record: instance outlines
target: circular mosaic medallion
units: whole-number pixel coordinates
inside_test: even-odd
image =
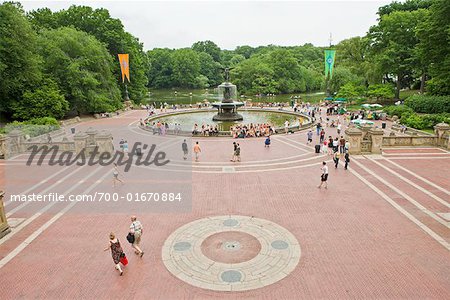
[[[168,271],[181,280],[198,287],[211,290],[226,291],[242,291],[260,288],[276,282],[282,279],[295,269],[299,261],[301,253],[300,245],[294,236],[284,228],[268,220],[244,216],[217,216],[197,220],[184,225],[173,232],[165,242],[162,251],[163,261]]]

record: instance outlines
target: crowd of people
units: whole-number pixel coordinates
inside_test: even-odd
[[[219,134],[219,130],[217,125],[213,126],[213,125],[206,124],[202,124],[201,128],[197,123],[195,123],[192,131],[192,135],[195,136],[199,136],[197,135],[204,136],[218,136]]]
[[[230,135],[234,138],[242,138],[259,137],[268,136],[274,133],[274,128],[270,125],[266,123],[260,124],[254,124],[250,123],[252,124],[240,124],[230,127]]]

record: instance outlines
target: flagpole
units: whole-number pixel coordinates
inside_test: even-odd
[[[128,92],[127,88],[127,85],[125,82],[125,96],[124,101],[129,101],[129,99],[130,101]]]

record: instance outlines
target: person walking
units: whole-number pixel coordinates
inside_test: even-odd
[[[271,136],[267,136],[266,140],[265,141],[265,147],[270,147],[271,142],[270,137]]]
[[[193,149],[195,154],[195,161],[197,162],[199,161],[199,157],[201,152],[201,149],[197,140],[196,144],[195,144]]]
[[[185,160],[186,160],[188,155],[188,146],[185,138],[182,144],[183,158]]]
[[[119,182],[123,184],[124,184],[124,181],[119,178],[119,173],[117,163],[114,163],[113,168],[113,187],[115,187],[117,182]]]
[[[233,152],[232,159],[229,161],[235,162],[237,157],[236,158],[237,143],[235,142],[233,142]]]
[[[341,154],[345,153],[345,145],[346,141],[344,137],[342,136],[341,135],[339,142],[339,151]]]
[[[140,255],[141,258],[144,254],[144,253],[140,247],[141,237],[143,233],[143,227],[140,221],[137,220],[136,216],[131,216],[131,223],[129,232],[133,235],[134,235],[134,241],[132,245],[132,246],[135,250],[135,254]]]
[[[322,126],[320,122],[318,124],[317,122],[316,129],[317,136],[319,136]]]
[[[289,130],[289,125],[290,125],[288,120],[286,120],[284,124],[285,134],[288,134]]]
[[[307,133],[307,144],[311,144],[312,142],[313,133],[310,129]]]
[[[339,163],[340,155],[338,151],[334,151],[333,158],[333,160],[335,164],[335,168],[337,168]]]
[[[321,188],[323,184],[326,190],[327,188],[328,170],[328,165],[327,167],[325,160],[322,164],[321,172],[322,170],[321,178],[321,182],[318,188]]]
[[[241,155],[240,157],[241,152],[239,151],[241,151],[239,143],[237,143],[237,146],[235,152],[236,160],[239,162],[241,162]]]
[[[108,246],[103,250],[106,251],[111,248],[111,253],[113,261],[115,265],[116,270],[118,270],[121,276],[123,275],[123,271],[120,265],[121,259],[123,257],[125,257],[123,250],[119,241],[115,236],[115,235],[112,231],[109,236],[110,240]]]
[[[323,143],[324,142],[325,134],[325,130],[322,128],[320,132],[320,143]]]
[[[347,152],[346,150],[344,158],[345,160],[345,165],[344,169],[346,170],[348,169],[348,165],[350,161],[349,154],[348,150]]]

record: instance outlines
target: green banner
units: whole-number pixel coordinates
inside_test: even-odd
[[[336,50],[326,50],[324,51],[325,55],[325,77],[327,77],[328,73],[330,76],[330,80],[332,77],[334,64],[335,58]]]

